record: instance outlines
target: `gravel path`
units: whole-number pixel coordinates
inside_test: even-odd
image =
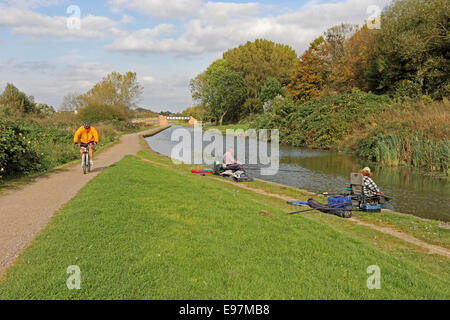
[[[122,136],[118,143],[97,155],[94,154],[94,168],[92,173],[83,176],[80,163],[36,179],[36,180],[17,189],[5,191],[0,196],[0,276],[7,267],[11,265],[23,249],[30,244],[38,232],[44,228],[52,217],[54,213],[73,197],[85,184],[99,174],[103,169],[120,160],[126,155],[135,154],[140,150],[139,136],[143,134],[150,134],[160,128]]]

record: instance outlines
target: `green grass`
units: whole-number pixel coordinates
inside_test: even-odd
[[[400,241],[336,217],[318,213],[293,216],[285,215],[289,208],[283,201],[257,194],[208,178],[191,174],[180,169],[158,167],[130,156],[104,171],[92,181],[52,219],[47,227],[24,252],[13,267],[9,269],[0,285],[0,299],[450,299],[450,273],[447,259],[424,254]],[[382,290],[368,290],[366,268],[371,265],[381,266]],[[79,265],[82,277],[81,290],[68,290],[66,268],[71,265]]]
[[[217,125],[205,126],[205,128],[206,130],[211,129],[216,129],[220,131],[224,134],[226,134],[226,130],[240,130],[240,129],[245,131],[249,129],[250,129],[250,123],[244,122],[237,124],[221,125],[223,126]]]

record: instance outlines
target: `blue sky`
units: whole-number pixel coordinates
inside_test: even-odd
[[[307,48],[308,43],[332,26],[342,22],[362,25],[371,15],[367,8],[375,6],[382,9],[390,0],[279,0],[248,1],[164,0],[116,0],[94,1],[46,0],[0,0],[0,92],[7,82],[11,82],[38,101],[59,107],[65,94],[73,92],[83,93],[108,73],[114,71],[136,71],[144,90],[141,106],[157,111],[165,110],[180,111],[193,105],[188,86],[189,80],[202,71],[225,51],[248,41],[263,38],[290,45],[300,54]],[[80,28],[70,29],[67,23],[71,15],[67,10],[69,6],[77,6],[80,10]]]

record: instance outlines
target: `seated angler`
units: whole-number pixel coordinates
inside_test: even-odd
[[[231,148],[224,154],[223,159],[225,166],[226,164],[225,170],[230,170],[234,171],[243,170],[243,164],[235,159],[234,156],[234,148]]]
[[[366,167],[360,171],[364,178],[364,184],[363,186],[364,190],[364,194],[369,197],[371,197],[382,194],[379,188],[373,180],[373,174],[371,173],[371,169],[368,167]]]

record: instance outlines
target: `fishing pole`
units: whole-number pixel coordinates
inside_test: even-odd
[[[329,209],[332,209],[339,206],[343,206],[347,205],[352,204],[352,202],[348,202],[346,203],[340,203],[335,205],[329,206],[325,206],[325,204],[323,208],[320,208],[325,210]],[[294,214],[307,212],[321,209],[319,208],[313,208],[311,209],[299,211],[288,213],[290,215]]]
[[[280,169],[272,169],[274,170],[267,169],[271,171],[283,172],[300,173],[303,171],[294,170]],[[262,168],[248,168],[248,167],[245,169],[252,171],[252,170],[254,171],[264,169]]]

